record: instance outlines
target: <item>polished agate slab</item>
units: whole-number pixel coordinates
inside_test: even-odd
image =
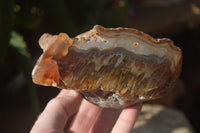
[[[40,38],[39,43],[43,51],[43,53],[38,60],[33,70],[32,74],[33,82],[40,85],[51,86],[57,87],[63,89],[71,89],[79,91],[89,101],[101,107],[110,108],[123,108],[132,105],[136,103],[161,97],[172,88],[173,88],[177,80],[181,70],[182,55],[180,49],[174,45],[170,39],[154,39],[148,35],[135,29],[127,28],[107,28],[97,25],[91,30],[79,35],[74,38],[70,38],[67,34],[63,33],[56,35],[45,34]]]

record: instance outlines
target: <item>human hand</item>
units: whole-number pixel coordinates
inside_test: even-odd
[[[137,104],[133,106],[128,107],[122,110],[122,111],[118,118],[119,110],[115,109],[107,109],[101,108],[84,100],[81,94],[75,91],[71,90],[62,90],[58,95],[58,96],[51,100],[47,105],[32,128],[31,133],[61,133],[65,132],[64,129],[67,122],[70,116],[75,115],[66,132],[69,133],[111,133],[109,132],[116,133],[130,133],[132,130],[134,124],[140,111],[142,106],[141,104]]]

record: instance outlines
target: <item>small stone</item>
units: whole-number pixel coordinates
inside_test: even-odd
[[[108,108],[122,108],[144,101],[155,99],[161,97],[174,87],[175,84],[181,71],[182,55],[180,48],[176,47],[170,39],[155,39],[148,35],[135,29],[129,28],[107,28],[97,25],[91,30],[79,35],[74,38],[70,38],[67,34],[63,33],[56,35],[45,34],[40,38],[39,43],[43,51],[43,53],[38,60],[33,70],[32,74],[33,82],[40,85],[52,86],[64,89],[72,89],[80,92],[89,101],[101,107]]]

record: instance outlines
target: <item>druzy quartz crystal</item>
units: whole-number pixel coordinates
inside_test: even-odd
[[[170,39],[155,39],[148,35],[135,29],[129,28],[107,28],[97,25],[91,30],[79,35],[74,38],[70,38],[67,34],[63,33],[57,35],[43,34],[39,41],[39,44],[43,50],[43,53],[38,60],[33,70],[32,75],[33,82],[40,85],[51,86],[57,87],[63,89],[72,89],[78,91],[83,94],[84,98],[93,103],[101,107],[108,108],[123,108],[132,105],[136,103],[161,97],[172,88],[173,88],[177,80],[181,70],[182,55],[180,48],[176,47]]]

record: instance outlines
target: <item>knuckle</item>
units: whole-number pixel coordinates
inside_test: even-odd
[[[65,114],[67,116],[71,115],[70,114],[70,112],[68,108],[67,109],[67,105],[64,104],[64,99],[60,97],[56,97],[52,99],[48,102],[48,106],[52,106],[50,107],[54,108],[59,111],[63,114]]]

